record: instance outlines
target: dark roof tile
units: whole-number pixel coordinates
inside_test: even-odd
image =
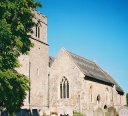
[[[96,79],[102,81],[113,84],[114,85],[116,85],[116,90],[120,92],[123,92],[124,93],[122,89],[115,81],[110,75],[101,68],[94,62],[89,60],[77,55],[66,50],[68,53],[72,58],[83,73],[88,76]]]

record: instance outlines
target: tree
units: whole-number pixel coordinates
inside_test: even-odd
[[[26,95],[26,91],[28,90],[29,81],[26,79],[28,78],[23,75],[18,73],[15,69],[19,67],[20,67],[20,62],[19,64],[18,57],[22,54],[28,54],[28,53],[33,45],[30,39],[32,31],[32,27],[36,24],[33,21],[34,16],[33,12],[38,6],[42,6],[41,5],[40,3],[35,1],[36,0],[1,0],[0,3],[0,107],[2,107],[8,110],[8,112],[12,114],[12,113],[17,111],[22,105],[22,103]]]
[[[22,106],[23,100],[24,100],[26,95],[26,91],[29,90],[29,86],[27,85],[28,81],[28,79],[24,76],[20,74],[15,71],[9,70],[5,70],[7,71],[0,71],[0,93],[3,93],[1,94],[0,95],[0,103],[4,109],[5,107],[7,111],[11,114],[13,114],[14,110],[15,112],[19,110],[20,110],[20,106]]]

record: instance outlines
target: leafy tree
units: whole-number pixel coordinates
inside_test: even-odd
[[[26,95],[26,91],[28,90],[28,84],[29,82],[25,76],[18,73],[15,69],[19,67],[20,65],[18,58],[21,54],[28,54],[28,53],[33,45],[30,40],[31,35],[32,31],[32,27],[36,24],[33,21],[34,15],[32,11],[36,9],[36,7],[41,6],[41,4],[40,3],[35,1],[36,0],[0,0],[0,107],[6,108],[11,114],[19,109],[22,105],[22,103]]]
[[[7,112],[8,110],[10,114],[13,114],[14,110],[17,111],[21,108],[19,107],[22,106],[23,101],[25,98],[26,94],[26,90],[29,90],[29,86],[25,84],[29,83],[28,82],[28,79],[24,76],[20,74],[15,71],[9,70],[5,70],[7,71],[0,71],[0,93],[3,93],[1,94],[0,95],[0,103],[2,106],[3,107],[7,109]]]

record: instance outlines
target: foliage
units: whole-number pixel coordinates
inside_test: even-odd
[[[40,3],[35,1],[36,0],[0,0],[0,108],[2,107],[6,109],[12,114],[18,110],[22,105],[24,99],[26,95],[26,91],[29,89],[28,85],[29,82],[25,76],[18,73],[15,69],[19,67],[20,65],[18,58],[21,54],[27,54],[30,50],[30,49],[33,45],[30,40],[31,35],[32,31],[32,27],[36,24],[33,21],[34,16],[33,12],[36,8],[37,7],[42,5]]]
[[[74,112],[73,115],[74,116],[84,116],[82,114],[78,112]]]
[[[26,90],[29,90],[29,85],[25,83],[29,83],[28,82],[27,78],[23,75],[20,74],[15,71],[11,70],[7,70],[5,71],[0,71],[0,92],[3,94],[0,94],[0,104],[7,109],[7,111],[11,112],[12,113],[15,108],[15,112],[16,110],[17,112],[22,105],[23,101],[25,98],[26,94]]]
[[[128,92],[126,95],[126,102],[127,104],[126,105],[128,106]]]
[[[37,2],[34,2],[34,0],[1,0],[0,5],[0,70],[5,69],[9,69],[14,68],[19,66],[18,60],[17,59],[20,55],[21,54],[27,54],[30,49],[33,45],[30,40],[31,34],[29,33],[32,33],[32,27],[33,27],[35,23],[33,21],[34,15],[32,11],[33,10],[38,6],[40,6],[41,5]]]

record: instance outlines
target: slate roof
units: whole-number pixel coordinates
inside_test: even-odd
[[[94,79],[96,79],[104,82],[109,83],[116,86],[116,89],[117,91],[122,93],[123,95],[124,93],[124,92],[121,87],[117,84],[113,78],[98,65],[94,62],[89,60],[77,55],[66,50],[67,52],[71,57],[77,65],[79,68],[85,75]]]

